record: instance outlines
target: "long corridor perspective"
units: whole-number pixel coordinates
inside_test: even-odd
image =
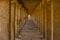
[[[0,40],[60,40],[60,0],[0,0]]]

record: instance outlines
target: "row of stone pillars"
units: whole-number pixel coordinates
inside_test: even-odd
[[[2,36],[2,38],[0,37],[1,38],[1,40],[15,40],[15,36],[16,36],[18,30],[19,30],[19,25],[21,21],[24,21],[22,23],[25,22],[26,16],[27,16],[27,14],[22,14],[22,13],[27,13],[24,11],[24,8],[21,7],[22,6],[18,4],[16,0],[13,0],[11,1],[11,0],[3,0],[3,1],[0,1],[0,7],[1,9],[0,9],[0,13],[1,15],[0,15],[1,17],[0,18],[1,20],[0,20],[0,23],[1,25],[0,26],[1,26],[1,29],[0,29],[1,33],[0,33],[1,35],[0,36]],[[41,17],[39,22],[41,22],[41,24],[42,26],[40,27],[41,32],[44,37],[47,40],[48,39],[49,40],[51,38],[49,37],[51,34],[48,33],[52,33],[50,31],[51,30],[51,27],[50,26],[52,25],[50,23],[51,23],[50,17],[51,17],[51,13],[50,13],[51,11],[50,12],[51,8],[50,7],[51,7],[51,3],[50,3],[51,1],[49,1],[47,2],[47,1],[44,1],[44,0],[42,1],[42,3],[40,4],[40,7],[41,9],[40,9],[41,11],[40,12],[41,14],[38,15],[38,14],[34,14],[34,15],[32,15],[33,20],[35,21],[34,19],[36,17],[36,23],[38,23],[39,26],[40,26],[40,23],[38,23],[37,18],[39,20],[39,17]],[[24,12],[22,12],[22,9]],[[47,10],[49,11],[47,12]],[[48,15],[50,16],[48,17]],[[47,21],[49,21],[48,23]],[[24,17],[22,18],[22,17]],[[48,29],[48,28],[50,28]],[[49,30],[47,31],[47,30]],[[50,8],[50,9],[49,8]],[[38,10],[38,9],[37,10]],[[21,14],[20,14],[21,13]],[[48,14],[49,13],[49,14]],[[24,16],[23,15],[24,15]],[[9,36],[8,36],[9,35]],[[48,36],[49,35],[49,36]]]

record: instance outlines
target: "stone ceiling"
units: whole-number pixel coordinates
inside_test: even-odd
[[[40,4],[41,0],[18,0],[19,3],[22,4],[22,5],[28,13],[32,13],[35,8]]]

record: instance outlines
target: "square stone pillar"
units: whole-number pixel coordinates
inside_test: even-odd
[[[0,40],[9,40],[9,35],[8,28],[9,16],[9,2],[6,0],[0,0]]]

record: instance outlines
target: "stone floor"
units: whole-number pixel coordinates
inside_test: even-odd
[[[43,37],[40,32],[40,30],[38,26],[31,20],[28,20],[21,29],[21,30],[16,39],[17,40],[43,40],[41,38]]]

